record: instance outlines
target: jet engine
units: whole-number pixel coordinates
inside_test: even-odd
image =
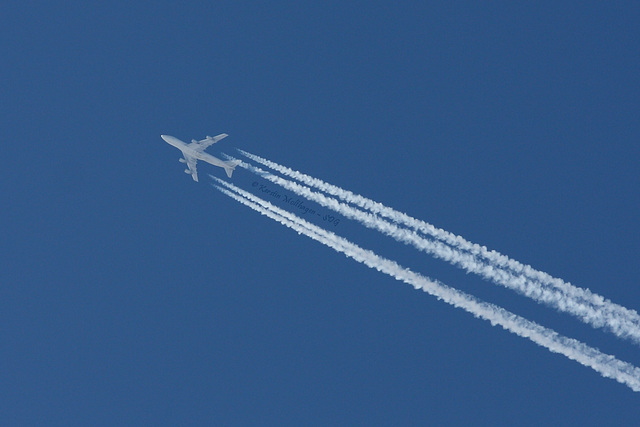
[[[186,169],[183,171],[187,174],[192,174],[192,171],[190,169]]]
[[[184,163],[186,163],[186,160],[183,158],[179,158],[179,162]]]

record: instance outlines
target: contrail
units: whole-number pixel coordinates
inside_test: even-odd
[[[585,289],[579,288],[512,260],[505,256],[466,241],[461,237],[457,236],[368,199],[244,151],[238,150],[245,156],[277,171],[370,211],[371,215],[334,199],[312,191],[307,187],[281,178],[245,163],[240,165],[255,173],[302,196],[335,210],[345,216],[359,221],[369,227],[378,229],[400,241],[409,244],[485,278],[512,289],[539,302],[544,303],[564,312],[570,313],[593,327],[606,329],[621,338],[626,338],[640,345],[640,317],[636,311],[627,309]],[[421,237],[414,230],[419,230],[452,246],[451,247]],[[410,226],[413,230],[401,228],[381,218],[376,213],[391,219],[397,223]],[[519,264],[522,268],[511,268]],[[509,263],[501,262],[505,258]]]
[[[554,288],[542,286],[529,278],[515,275],[510,271],[501,269],[481,261],[469,253],[452,248],[440,242],[430,240],[420,236],[414,231],[400,227],[379,217],[340,202],[335,199],[313,191],[307,187],[274,175],[249,164],[241,163],[241,166],[280,186],[308,199],[334,210],[346,217],[357,220],[366,226],[382,232],[401,242],[408,244],[480,276],[518,292],[537,301],[573,315],[586,323],[596,327],[603,327],[621,337],[640,343],[640,328],[634,323],[617,312],[607,312],[603,307],[598,308],[586,303],[583,299],[577,299]]]
[[[393,261],[380,256],[328,231],[314,225],[291,213],[277,207],[262,199],[231,184],[212,176],[217,183],[216,188],[228,196],[262,214],[294,230],[326,245],[350,258],[424,291],[456,307],[461,308],[478,318],[488,320],[493,326],[498,325],[510,332],[529,339],[553,352],[562,354],[568,358],[593,369],[605,377],[612,378],[636,391],[640,391],[640,369],[611,355],[605,354],[577,340],[562,336],[554,331],[516,315],[500,307],[479,300],[472,296],[405,268]]]

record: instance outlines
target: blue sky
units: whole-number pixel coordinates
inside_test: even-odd
[[[208,173],[224,178],[223,170],[200,163],[201,183],[183,174],[178,152],[159,138],[164,133],[186,140],[226,132],[231,136],[208,150],[215,155],[241,148],[362,194],[635,309],[640,309],[639,143],[640,7],[630,2],[540,2],[525,5],[506,2],[187,2],[141,2],[101,5],[67,1],[64,6],[36,1],[0,5],[3,67],[0,71],[3,200],[0,281],[0,424],[5,425],[351,425],[471,424],[476,425],[627,425],[640,417],[638,395],[622,385],[363,266],[236,203],[209,186]],[[334,231],[401,263],[639,366],[638,346],[587,326],[344,219]],[[248,190],[261,179],[239,169],[231,181]]]

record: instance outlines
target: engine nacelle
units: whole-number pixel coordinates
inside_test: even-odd
[[[183,171],[187,174],[191,174],[193,173],[190,169],[186,169]]]
[[[186,160],[183,158],[179,158],[179,162],[182,163],[186,163]]]

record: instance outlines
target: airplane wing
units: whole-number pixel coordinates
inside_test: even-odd
[[[196,165],[197,159],[194,158],[190,156],[185,155],[186,165],[187,163],[188,168],[189,169],[184,172],[191,174],[192,177],[194,181],[198,182],[197,168]]]
[[[211,145],[223,139],[229,135],[224,133],[218,135],[214,137],[208,136],[204,139],[199,141],[194,140],[188,145],[198,151],[203,151]]]

